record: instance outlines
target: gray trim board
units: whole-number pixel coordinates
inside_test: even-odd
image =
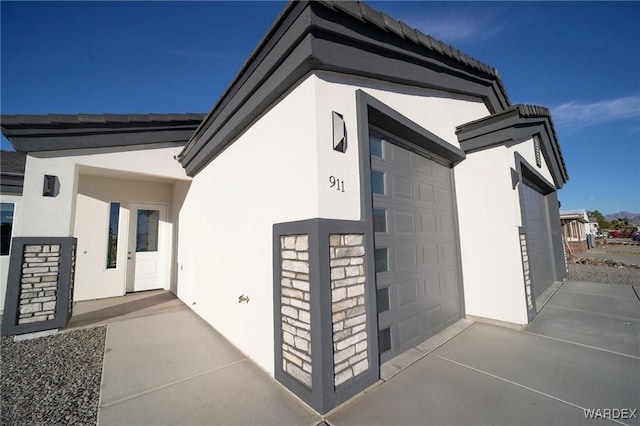
[[[292,2],[286,8],[242,68],[225,93],[199,127],[178,157],[189,176],[194,176],[228,146],[296,84],[311,72],[321,70],[366,77],[407,85],[436,89],[473,96],[484,100],[491,112],[502,111],[510,105],[501,82],[495,70],[427,36],[377,12],[365,5],[336,2]]]
[[[311,219],[295,222],[273,224],[273,272],[274,342],[275,376],[277,380],[317,411],[323,414],[375,383],[379,377],[376,307],[375,300],[375,273],[373,261],[373,242],[372,227],[365,222],[324,219]],[[364,234],[365,240],[365,265],[367,280],[367,288],[365,293],[367,310],[368,352],[369,369],[337,387],[334,386],[333,334],[329,239],[329,234],[346,234],[348,233]],[[281,299],[281,261],[280,236],[307,234],[309,238],[309,270],[311,325],[312,371],[312,388],[307,387],[282,370],[282,329],[280,313]]]
[[[202,120],[205,114],[175,114],[119,115],[112,114],[96,115],[2,115],[2,133],[9,139],[16,150],[22,152],[38,152],[89,148],[114,147],[179,142],[186,143]]]
[[[357,100],[366,104],[368,117],[368,121],[374,124],[377,128],[389,133],[395,137],[399,137],[447,160],[454,164],[458,163],[466,158],[466,154],[461,150],[409,119],[364,91],[359,89],[356,93]]]
[[[14,237],[11,243],[10,263],[7,284],[6,294],[1,333],[3,336],[28,333],[65,327],[71,317],[72,295],[72,263],[75,256],[74,250],[77,245],[77,239],[73,237]],[[58,273],[58,282],[56,300],[55,318],[51,320],[25,324],[17,324],[20,296],[22,265],[24,246],[32,244],[60,244],[60,263]]]
[[[540,137],[542,153],[553,177],[555,187],[559,189],[568,181],[568,174],[563,156],[557,138],[549,110],[543,107],[519,104],[511,107],[507,110],[457,127],[456,132],[461,148],[467,153],[485,149],[500,145],[512,145],[533,137],[535,134]]]

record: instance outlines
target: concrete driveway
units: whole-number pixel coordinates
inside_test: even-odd
[[[317,425],[323,421],[330,425],[441,425],[612,424],[639,424],[640,392],[640,302],[630,286],[567,282],[556,293],[531,324],[522,330],[475,322],[447,341],[441,338],[416,348],[413,363],[322,418],[304,405],[254,364],[178,300],[167,293],[148,293],[132,296],[127,310],[114,306],[98,308],[77,304],[74,319],[76,326],[87,326],[102,321],[108,324],[99,416],[99,426],[152,424],[209,425]],[[613,419],[585,419],[585,410],[601,410],[590,412],[596,417],[608,416]]]
[[[640,424],[640,399],[640,303],[630,286],[567,282],[555,294],[530,325],[521,331],[482,323],[474,324],[408,368],[349,405],[328,416],[328,423],[338,425],[529,425],[559,425],[612,423],[603,419],[587,420],[585,410],[601,410],[592,413],[618,418],[612,422],[622,424]],[[618,409],[610,412],[604,409]]]

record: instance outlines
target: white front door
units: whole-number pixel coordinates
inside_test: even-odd
[[[166,205],[134,203],[130,203],[130,229],[127,277],[127,292],[132,292],[164,288],[164,264],[166,256],[165,228],[167,217],[167,210]]]

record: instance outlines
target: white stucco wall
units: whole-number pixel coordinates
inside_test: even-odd
[[[534,144],[532,138],[509,147],[500,146],[468,154],[466,159],[454,168],[458,206],[465,295],[465,311],[469,315],[524,325],[528,322],[526,307],[525,292],[518,228],[523,225],[518,187],[512,188],[510,168],[515,168],[514,154],[518,152],[532,168],[540,173],[552,187],[554,181],[543,156],[541,168],[536,167]]]
[[[241,350],[273,375],[273,307],[272,226],[277,223],[318,217],[318,197],[316,132],[317,128],[314,114],[316,94],[315,79],[308,79],[290,92],[288,96],[266,113],[194,178],[179,215],[180,230],[178,244],[178,296]],[[249,296],[250,303],[238,303],[238,297],[243,294]]]
[[[116,179],[80,174],[78,182],[78,190],[73,235],[78,239],[76,275],[74,293],[74,301],[125,295],[126,290],[125,283],[127,267],[127,253],[129,249],[129,238],[130,216],[129,203],[134,202],[142,202],[167,205],[167,223],[161,224],[165,231],[164,275],[165,279],[165,288],[169,290],[171,283],[171,256],[172,214],[170,207],[172,203],[173,184],[143,181]],[[106,269],[110,202],[120,202],[117,267],[113,269]]]
[[[317,91],[316,113],[318,145],[318,180],[320,217],[355,220],[361,219],[360,204],[360,171],[357,132],[358,127],[357,116],[356,91],[360,89],[451,144],[459,149],[459,145],[455,132],[455,126],[486,116],[489,112],[482,101],[468,96],[447,94],[440,91],[406,86],[359,77],[340,75],[328,72],[318,72],[315,76]],[[331,114],[333,110],[344,116],[348,137],[348,151],[344,154],[333,151],[331,145],[332,137]],[[346,195],[330,187],[328,179],[333,175],[345,181]]]
[[[53,152],[31,153],[27,156],[23,195],[24,202],[29,208],[23,210],[20,216],[22,224],[19,236],[72,236],[75,205],[75,197],[77,189],[79,169],[83,167],[92,167],[104,169],[106,174],[115,171],[122,173],[130,172],[150,176],[160,176],[171,179],[188,179],[180,165],[173,157],[181,151],[182,144],[175,144],[162,147],[150,148],[142,146],[123,148],[108,148],[59,151]],[[53,175],[59,178],[59,194],[55,197],[42,197],[44,175]]]
[[[0,194],[0,202],[7,203],[14,203],[14,216],[12,228],[12,237],[18,235],[20,225],[19,214],[22,208],[22,198],[20,195],[6,194]],[[7,283],[10,255],[0,256],[0,312],[4,312],[4,306],[6,294]]]
[[[337,76],[329,73],[319,73],[308,77],[255,123],[193,179],[179,216],[180,230],[178,240],[178,296],[264,369],[273,375],[273,305],[272,224],[320,217],[325,218],[351,220],[361,220],[360,165],[357,132],[356,90],[361,89],[458,147],[454,126],[488,115],[488,111],[481,101],[462,96],[451,100],[438,91],[411,88],[354,77]],[[346,153],[334,152],[332,144],[332,110],[342,114],[347,128],[348,146]],[[345,185],[345,192],[330,187],[329,176],[340,179]],[[244,294],[250,297],[250,303],[238,303],[238,297]]]
[[[513,153],[517,152],[526,159],[529,165],[546,179],[550,186],[555,186],[551,172],[548,167],[545,157],[541,153],[541,167],[536,167],[535,151],[533,138],[530,138],[509,148],[509,151]]]
[[[518,191],[512,188],[510,168],[514,166],[514,157],[511,149],[502,146],[477,152],[468,155],[466,159],[454,168],[460,234],[466,314],[486,318],[520,324],[528,323],[525,299],[525,293],[518,227],[522,225]]]

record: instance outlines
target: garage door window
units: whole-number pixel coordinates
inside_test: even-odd
[[[386,209],[373,209],[373,218],[374,232],[387,232],[386,213]]]
[[[380,313],[386,312],[390,309],[389,292],[389,288],[384,288],[382,289],[378,289],[376,294],[377,312]]]
[[[384,173],[378,171],[372,170],[371,175],[371,182],[372,192],[378,194],[385,194]]]
[[[370,153],[371,155],[379,158],[383,158],[383,142],[381,138],[375,135],[371,134],[370,135],[369,139],[370,145]]]
[[[379,272],[383,272],[388,271],[388,252],[387,248],[375,248],[375,269],[376,273]]]

